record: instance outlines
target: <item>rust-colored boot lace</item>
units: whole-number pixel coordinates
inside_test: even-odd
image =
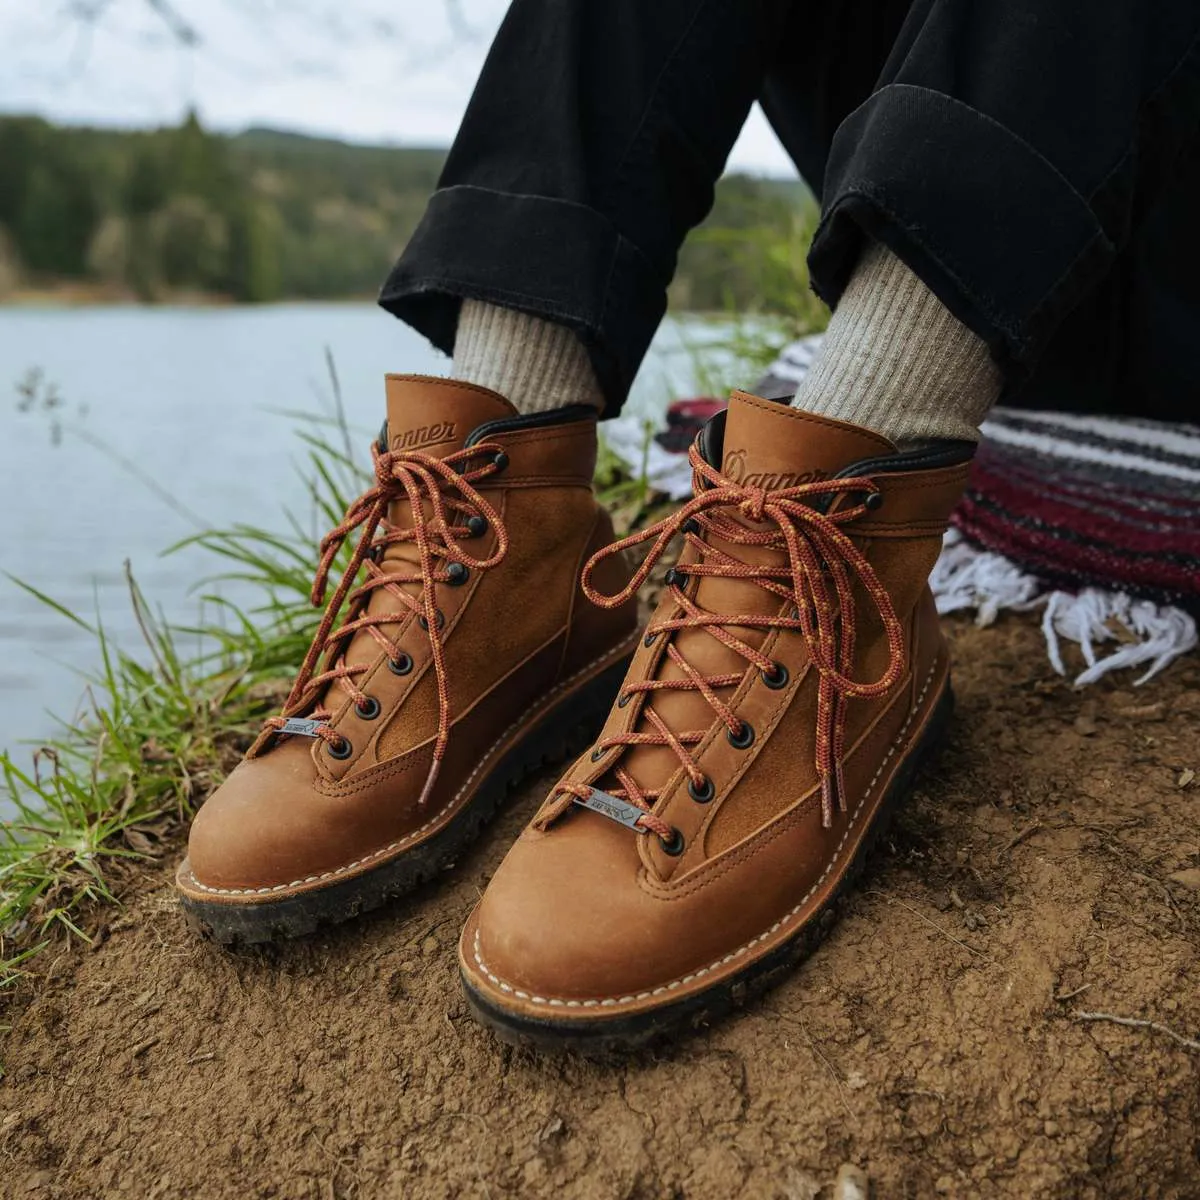
[[[759,669],[768,681],[785,679],[782,667],[730,631],[731,626],[801,631],[818,678],[815,766],[821,783],[823,825],[831,826],[835,807],[846,808],[842,771],[847,697],[879,697],[899,681],[905,662],[903,631],[888,593],[864,556],[840,527],[877,505],[878,486],[867,476],[820,481],[768,491],[734,484],[708,464],[693,444],[689,455],[694,474],[695,498],[667,518],[599,551],[584,567],[582,588],[591,601],[603,607],[618,607],[638,590],[673,538],[681,531],[699,558],[668,577],[672,599],[683,615],[648,625],[647,640],[682,629],[701,628]],[[620,733],[599,740],[595,752],[637,745],[670,746],[696,790],[711,787],[689,749],[705,738],[707,729],[674,733],[651,706],[650,697],[659,690],[699,691],[728,730],[734,745],[744,738],[748,729],[716,692],[740,684],[743,674],[701,675],[671,642],[665,653],[683,675],[678,679],[650,679],[625,686],[621,699],[643,692],[647,697],[641,715],[650,730]],[[676,581],[681,575],[749,580],[790,605],[774,615],[711,613],[696,605]],[[851,679],[855,648],[856,613],[851,571],[858,577],[877,609],[890,648],[887,668],[876,681],[862,682]],[[591,585],[591,574],[603,559],[653,539],[653,544],[629,584],[613,597],[596,592]],[[669,842],[676,836],[673,828],[650,810],[660,791],[642,788],[619,764],[613,770],[622,787],[608,793],[643,810],[636,826]],[[706,529],[727,543],[786,551],[787,563],[778,565],[746,563],[705,542]],[[564,780],[538,824],[548,824],[575,800],[588,801],[594,789],[587,785]],[[826,513],[811,505],[815,499],[862,492],[863,501]],[[774,528],[751,529],[734,517],[734,511],[759,525],[769,521]]]
[[[468,570],[488,570],[502,561],[508,549],[508,536],[496,511],[472,485],[501,469],[504,459],[501,445],[482,443],[440,458],[416,452],[391,452],[372,446],[376,484],[351,504],[342,522],[325,536],[310,599],[315,607],[323,604],[331,570],[340,547],[356,528],[363,528],[350,560],[326,608],[281,714],[269,719],[252,755],[284,730],[290,719],[305,714],[315,722],[310,732],[334,748],[345,744],[343,737],[328,724],[334,707],[325,700],[327,688],[337,685],[362,710],[370,703],[355,679],[371,669],[371,663],[346,664],[345,652],[353,635],[365,631],[395,663],[407,657],[381,627],[401,623],[407,610],[417,615],[429,639],[438,695],[439,712],[433,766],[420,800],[426,800],[445,752],[451,721],[442,628],[443,618],[435,603],[435,583],[462,584]],[[386,570],[380,565],[387,545],[414,541],[418,552],[417,569]],[[496,547],[488,558],[473,558],[457,543],[480,534],[479,519],[496,532]],[[385,517],[392,501],[408,499],[412,528],[394,528]],[[396,601],[399,608],[371,614],[365,611],[372,595],[381,588]],[[334,631],[334,622],[348,600],[347,620]],[[419,597],[403,589],[402,584],[420,584]],[[365,566],[367,578],[357,588],[354,581]],[[467,520],[452,524],[454,514]],[[323,657],[326,669],[317,671]]]

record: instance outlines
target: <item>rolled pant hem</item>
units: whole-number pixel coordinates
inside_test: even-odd
[[[597,211],[571,201],[460,185],[436,191],[410,242],[384,284],[378,303],[421,333],[443,352],[452,354],[461,300],[472,299],[512,308],[574,328],[584,342],[606,400],[605,417],[618,413],[651,337],[666,308],[666,285],[639,249]],[[562,253],[547,253],[558,245]]]
[[[991,117],[943,93],[907,84],[891,84],[878,91],[845,120],[835,136],[826,177],[826,207],[809,258],[815,291],[834,306],[854,269],[864,232],[886,244],[914,270],[956,316],[987,341],[1000,362],[1013,376],[1024,376],[1061,319],[1112,264],[1117,252],[1083,196],[1031,145]],[[1002,181],[1023,180],[1019,194]]]

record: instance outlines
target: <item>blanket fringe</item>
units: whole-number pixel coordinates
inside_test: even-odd
[[[1002,610],[1025,611],[1044,608],[1042,624],[1049,660],[1058,674],[1068,675],[1062,656],[1062,638],[1079,644],[1088,667],[1073,680],[1077,687],[1087,686],[1111,671],[1149,663],[1147,670],[1135,681],[1135,686],[1143,684],[1198,644],[1197,625],[1191,615],[1176,607],[1135,599],[1124,593],[1089,587],[1074,593],[1052,589],[1003,556],[971,545],[956,529],[946,533],[943,550],[929,580],[940,613],[974,609],[978,626],[991,625]],[[1097,652],[1097,646],[1114,640],[1120,644],[1110,653]]]

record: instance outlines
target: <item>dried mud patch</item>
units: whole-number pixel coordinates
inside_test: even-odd
[[[946,752],[925,776],[837,930],[813,959],[765,1000],[675,1046],[614,1063],[537,1057],[502,1046],[470,1021],[457,986],[453,949],[462,921],[549,778],[525,790],[474,854],[412,901],[338,933],[260,953],[228,953],[193,939],[173,903],[167,864],[138,874],[96,948],[49,950],[36,985],[9,1007],[0,1098],[0,1195],[37,1197],[749,1197],[828,1198],[839,1164],[853,1160],[869,1172],[875,1197],[1200,1197],[1200,1054],[1157,1030],[1079,1019],[1080,1010],[1152,1020],[1191,1039],[1200,1035],[1200,781],[1179,783],[1200,766],[1200,665],[1193,656],[1139,691],[1123,679],[1077,693],[1049,672],[1037,629],[1012,620],[985,632],[951,621],[959,711]]]

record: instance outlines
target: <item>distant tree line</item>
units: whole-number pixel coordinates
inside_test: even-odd
[[[243,302],[373,295],[419,219],[441,169],[445,151],[361,146],[259,129],[231,137],[209,133],[193,115],[176,128],[135,132],[59,127],[37,118],[0,118],[0,288],[80,283],[153,301],[192,292],[219,295]],[[696,309],[773,307],[762,280],[766,257],[779,251],[762,232],[790,230],[811,205],[801,185],[734,176],[721,181],[711,218],[684,248],[672,297],[676,306]]]
[[[207,134],[193,116],[178,128],[147,133],[120,133],[55,127],[37,119],[0,120],[0,224],[7,233],[17,272],[31,282],[73,280],[116,285],[149,300],[179,289],[220,293],[246,301],[271,299],[281,294],[275,230],[269,208],[260,202],[250,179],[234,160],[228,141]]]

